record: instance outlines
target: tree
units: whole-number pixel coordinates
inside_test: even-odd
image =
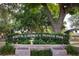
[[[34,32],[32,31],[39,32],[44,32],[45,29],[48,29],[49,26],[53,27],[52,28],[52,33],[53,31],[56,32],[61,32],[63,25],[63,21],[66,14],[69,13],[73,14],[77,12],[74,12],[74,9],[77,9],[73,7],[78,7],[78,4],[74,4],[70,3],[70,4],[65,3],[57,4],[50,4],[42,3],[44,4],[40,3],[38,4],[1,4],[1,9],[2,7],[1,12],[1,17],[0,18],[3,17],[1,18],[5,19],[5,24],[6,22],[7,24],[6,19],[11,20],[15,20],[14,23],[15,25],[14,26],[12,24],[13,28],[18,29],[20,29],[25,28],[29,30],[27,31]],[[4,9],[6,12],[7,13],[4,13]],[[20,25],[17,25],[15,24],[19,24]]]
[[[66,14],[65,11],[64,4],[59,4],[60,10],[59,14],[59,18],[57,19],[59,19],[56,23],[53,19],[52,21],[53,18],[52,17],[51,11],[49,9],[47,4],[42,4],[44,7],[49,19],[47,19],[51,22],[52,28],[54,31],[55,32],[60,32],[61,30],[62,25],[61,25],[63,22],[63,20]]]
[[[73,4],[71,3],[71,4],[68,4],[68,3],[61,3],[61,4],[59,4],[59,15],[57,19],[59,20],[56,22],[53,19],[53,16],[52,16],[51,12],[48,6],[48,4],[42,4],[44,7],[49,19],[48,20],[49,20],[52,26],[52,28],[54,30],[54,32],[60,32],[62,30],[62,26],[63,26],[63,20],[64,20],[64,18],[66,16],[67,13],[73,14],[77,12],[76,12],[74,7],[78,7],[78,4]],[[73,8],[72,8],[73,7]]]
[[[17,21],[21,21],[21,25],[22,24],[20,28],[24,28],[23,27],[27,29],[28,29],[29,32],[34,32],[32,31],[37,32],[44,32],[44,29],[47,29],[48,24],[47,21],[48,23],[47,17],[44,11],[44,9],[41,4],[21,4],[21,6],[19,10],[16,14],[16,19]]]
[[[57,4],[55,5],[55,4],[52,4],[48,7],[49,4],[25,4],[24,5],[22,4],[22,6],[21,6],[21,12],[23,9],[24,13],[21,13],[21,14],[20,13],[17,19],[19,18],[19,19],[21,19],[22,21],[20,21],[24,23],[25,26],[29,25],[30,29],[32,29],[33,30],[33,26],[34,26],[35,28],[34,29],[38,27],[40,28],[42,28],[43,25],[40,27],[41,24],[44,24],[44,22],[43,21],[44,19],[47,19],[47,20],[44,20],[48,22],[51,23],[52,27],[53,30],[52,31],[54,31],[54,32],[60,32],[63,25],[62,24],[63,24],[63,19],[64,19],[64,17],[65,17],[66,13],[65,11],[66,9],[64,8],[64,4]],[[53,12],[51,13],[51,11],[49,11],[53,9],[54,13],[52,18],[52,14]],[[49,8],[50,6],[54,6],[52,8]],[[37,23],[35,21],[39,21]],[[38,25],[37,27],[35,27],[36,25]],[[24,8],[23,6],[25,6]],[[57,12],[55,10],[57,10]],[[44,18],[43,16],[45,16]],[[21,18],[19,18],[20,16]],[[57,21],[56,19],[58,19]],[[40,20],[42,21],[40,22]],[[43,13],[42,10],[43,10]],[[36,6],[36,5],[38,5]],[[51,9],[49,10],[49,9]],[[59,10],[59,9],[61,9]],[[27,11],[29,11],[27,12]],[[22,20],[22,19],[24,19]],[[37,19],[35,20],[35,19]],[[32,21],[34,21],[32,22]],[[28,23],[30,23],[28,24]],[[39,24],[39,23],[41,23]],[[32,26],[32,25],[34,25]],[[56,8],[55,8],[56,7]],[[24,20],[24,21],[23,21]],[[42,23],[41,22],[42,22]],[[31,26],[32,26],[32,27]]]
[[[0,33],[7,33],[5,34],[10,33],[12,32],[10,31],[12,31],[14,27],[12,26],[15,24],[11,23],[13,21],[14,23],[14,18],[10,12],[11,11],[15,9],[16,8],[12,8],[17,4],[9,4],[3,3],[5,4],[0,4]]]
[[[71,24],[71,26],[70,24],[71,28],[79,29],[79,15],[78,17],[79,14],[74,14],[76,15],[72,15],[69,19],[69,20]]]
[[[74,7],[77,7],[78,4],[67,4],[63,3],[65,4],[21,4],[21,7],[19,12],[18,11],[19,14],[18,19],[23,20],[21,21],[23,26],[27,26],[31,31],[35,30],[36,27],[36,31],[38,29],[43,30],[43,25],[44,27],[45,23],[43,20],[44,20],[50,23],[52,27],[53,30],[52,31],[56,32],[60,32],[62,29],[63,25],[63,21],[66,14],[69,13],[73,14],[77,12],[73,11],[77,8],[75,8]],[[24,11],[24,13],[20,13],[22,11]],[[73,8],[72,7],[73,5]],[[48,20],[45,20],[46,19]]]

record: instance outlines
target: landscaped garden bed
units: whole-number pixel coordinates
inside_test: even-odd
[[[24,34],[20,34],[10,35],[6,38],[9,38],[5,41],[12,44],[23,44],[21,45],[25,44],[27,47],[27,43],[29,46],[30,44],[35,45],[45,45],[46,44],[50,46],[54,44],[54,45],[57,44],[55,45],[60,44],[60,45],[65,44],[69,44],[69,36],[68,36],[65,34],[55,34],[41,33],[42,34],[35,33],[37,34],[31,33],[33,34],[26,34],[28,35]],[[31,56],[52,56],[52,53],[50,49],[49,50],[43,49],[45,50],[33,50],[29,53],[31,53]],[[6,55],[12,54],[10,55],[15,54],[14,51],[16,50],[11,50],[11,53],[2,54],[4,53],[1,54],[5,55],[8,54]],[[38,48],[40,47],[35,47]],[[35,36],[34,37],[34,35],[35,35]],[[5,50],[6,50],[6,49],[5,48]],[[8,50],[9,50],[9,49],[8,48]]]
[[[66,50],[69,55],[78,56],[79,54],[79,53],[76,47],[69,45],[67,47],[66,45]]]
[[[14,55],[15,53],[15,49],[11,44],[7,43],[2,47],[0,49],[0,55]]]

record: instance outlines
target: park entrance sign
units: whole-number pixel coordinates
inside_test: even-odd
[[[67,55],[67,53],[65,49],[65,45],[69,43],[69,36],[66,34],[56,34],[42,33],[33,33],[29,34],[20,34],[8,35],[7,37],[7,41],[11,43],[17,42],[17,44],[14,44],[16,49],[15,51],[15,55],[18,56],[30,56],[31,55],[31,51],[35,50],[39,51],[37,50],[41,51],[40,50],[50,49],[52,53],[53,56],[56,56],[63,55],[61,56],[65,55],[63,56]],[[33,44],[32,45],[30,44],[25,43],[31,40],[33,40]],[[54,44],[56,45],[53,45]]]
[[[43,33],[45,34],[39,34],[33,33],[31,34],[21,34],[12,36],[13,39],[20,38],[18,37],[25,38],[29,37],[33,38],[40,37],[41,39],[41,37],[54,38],[58,38],[63,39],[65,37],[62,35],[58,35],[54,34],[56,35],[52,34],[47,34]]]
[[[9,35],[7,37],[8,38],[8,41],[14,40],[13,41],[16,41],[20,39],[21,40],[25,39],[25,40],[28,40],[28,39],[30,40],[33,39],[35,41],[35,45],[36,43],[38,44],[37,42],[40,42],[41,41],[41,43],[43,42],[43,44],[45,43],[46,45],[47,43],[54,42],[55,41],[57,44],[68,44],[69,42],[68,42],[69,36],[67,34],[50,34],[50,33],[30,33],[30,34],[15,34],[15,35]],[[40,44],[40,43],[39,44]]]

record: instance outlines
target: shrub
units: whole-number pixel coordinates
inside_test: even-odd
[[[64,36],[63,43],[65,44],[69,44],[69,37],[71,37],[67,34],[65,35]]]
[[[73,55],[79,55],[79,54],[75,47],[70,45],[69,44],[66,48],[68,54]]]
[[[20,44],[30,44],[30,38],[19,38],[17,42]]]
[[[31,56],[52,56],[52,53],[50,49],[48,50],[32,50],[31,52]]]
[[[21,40],[23,39],[19,40],[18,39],[18,44],[30,44],[30,40],[27,39],[23,41]]]
[[[39,37],[35,38],[33,42],[35,44],[69,44],[69,39],[67,38],[68,37],[63,35],[64,38],[63,39],[59,38],[46,37],[40,37],[42,38]]]
[[[11,55],[15,53],[15,48],[9,44],[7,42],[6,45],[0,48],[0,54],[3,55]]]
[[[30,39],[24,38],[19,38],[17,39],[7,39],[6,42],[10,43],[14,43],[14,45],[17,41],[18,44],[30,44]]]
[[[33,43],[36,44],[47,44],[41,39],[34,39]]]

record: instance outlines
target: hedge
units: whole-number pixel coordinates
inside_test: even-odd
[[[52,53],[50,49],[48,50],[32,50],[31,52],[31,56],[52,56]]]
[[[33,42],[34,44],[69,44],[69,35],[60,33],[57,34],[57,33],[52,33],[52,34],[49,34],[49,33],[32,33],[33,35],[38,35],[36,37],[33,37],[34,40]],[[14,39],[11,37],[16,36],[17,34],[12,36],[12,35],[7,36],[8,39],[6,40],[7,42],[14,43],[18,42],[19,44],[25,43],[25,44],[30,44],[30,40],[32,39],[32,37],[28,37],[27,35],[29,34],[19,34],[19,36],[21,35],[23,35],[23,36],[26,35],[27,37],[19,37]],[[51,37],[46,36],[46,37],[42,35],[48,35],[51,36]],[[59,38],[55,36],[60,36],[64,38]],[[52,36],[54,36],[53,38]],[[52,36],[51,35],[52,35]]]

